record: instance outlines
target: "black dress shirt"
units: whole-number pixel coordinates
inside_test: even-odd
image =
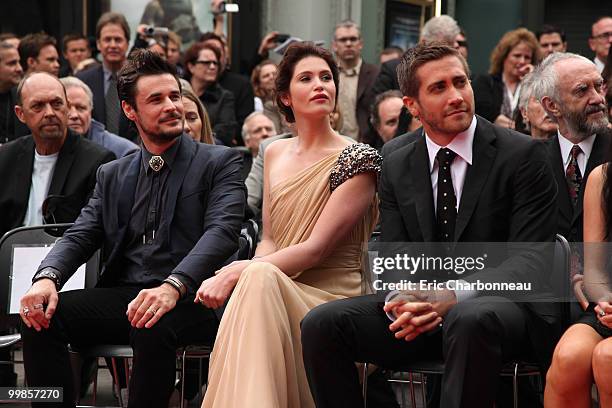
[[[153,155],[143,147],[142,154],[142,167],[138,177],[133,206],[126,236],[123,258],[124,272],[120,281],[122,284],[129,285],[151,287],[159,285],[169,274],[175,266],[171,254],[169,239],[169,227],[165,211],[167,203],[168,181],[181,140],[179,137],[176,143],[162,154],[164,165],[157,173],[149,165],[149,161]],[[181,281],[190,287],[189,282],[184,282],[186,278],[181,276]]]

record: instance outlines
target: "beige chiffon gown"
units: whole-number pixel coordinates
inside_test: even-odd
[[[210,362],[209,382],[202,407],[231,408],[235,407],[296,408],[314,407],[303,364],[300,336],[300,321],[312,308],[325,302],[362,294],[365,286],[361,276],[367,252],[367,241],[377,220],[377,204],[375,198],[367,214],[355,227],[347,238],[341,242],[328,258],[316,267],[288,276],[272,264],[260,262],[253,263],[244,270],[226,307],[216,339]],[[379,172],[382,159],[375,150],[362,144],[355,144],[320,160],[309,167],[274,186],[270,192],[270,215],[272,234],[278,250],[305,241],[313,229],[334,188],[354,175],[363,172]]]

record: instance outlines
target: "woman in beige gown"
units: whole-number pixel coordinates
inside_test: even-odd
[[[298,137],[273,142],[265,151],[263,218],[263,237],[253,260],[236,262],[218,271],[216,276],[205,281],[199,289],[196,300],[210,307],[220,307],[231,293],[222,319],[211,358],[208,386],[202,407],[234,407],[299,408],[314,407],[303,364],[300,336],[300,322],[308,311],[322,303],[363,293],[363,272],[368,238],[377,220],[375,189],[381,158],[375,150],[363,144],[355,144],[331,130],[328,118],[334,109],[338,77],[338,70],[330,52],[309,43],[299,43],[288,48],[280,65],[276,83],[278,104],[289,122],[295,122]]]

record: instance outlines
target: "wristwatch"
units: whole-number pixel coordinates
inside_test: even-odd
[[[61,282],[59,277],[57,273],[53,268],[47,267],[45,268],[44,268],[35,275],[32,280],[32,284],[39,280],[44,278],[49,279],[53,281],[55,285],[57,290],[59,291],[61,287]]]

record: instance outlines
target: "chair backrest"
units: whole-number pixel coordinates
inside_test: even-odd
[[[570,302],[572,298],[570,281],[571,279],[570,273],[571,251],[569,243],[566,238],[559,234],[556,234],[555,239],[553,266],[552,272],[550,276],[551,281],[550,285],[556,297],[560,298],[561,314],[561,319],[563,330],[571,324],[570,308]]]
[[[12,269],[16,261],[13,259],[16,252],[16,248],[36,248],[52,246],[72,224],[66,223],[64,224],[48,224],[39,226],[21,227],[12,230],[6,233],[0,240],[0,315],[5,315],[9,314],[9,308],[12,296],[20,296],[20,294],[11,293],[12,282],[11,277]],[[86,264],[85,281],[85,287],[93,287],[97,283],[99,271],[100,259],[100,251],[97,251]],[[19,278],[30,280],[36,271],[32,270],[29,276],[20,276]],[[31,262],[39,262],[43,259],[36,259]]]

